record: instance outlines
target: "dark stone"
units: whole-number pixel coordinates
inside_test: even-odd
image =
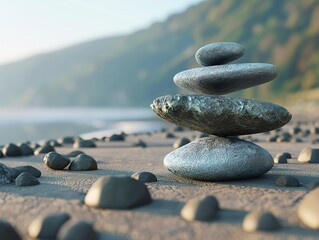
[[[58,143],[63,144],[73,144],[74,142],[74,137],[68,136],[64,137],[58,139]]]
[[[70,219],[69,215],[65,213],[54,213],[56,214],[51,214],[46,216],[42,216],[38,217],[32,221],[28,228],[28,234],[30,238],[35,239],[56,239],[58,232],[64,223]]]
[[[284,164],[288,163],[287,160],[287,159],[286,155],[284,155],[280,153],[276,155],[274,159],[274,163],[280,164]]]
[[[284,155],[287,159],[292,159],[292,155],[288,152],[284,152],[280,154]]]
[[[319,149],[316,149],[307,147],[302,149],[298,157],[298,161],[300,162],[309,163],[319,163]]]
[[[157,178],[153,173],[149,172],[137,172],[131,175],[131,177],[135,179],[144,183],[151,182],[156,182],[157,180]]]
[[[34,150],[27,144],[25,143],[23,143],[17,146],[19,147],[21,151],[21,155],[24,156],[29,156],[34,154]]]
[[[174,131],[177,132],[183,132],[184,130],[184,128],[180,126],[178,126],[174,128]]]
[[[22,240],[21,236],[18,233],[10,223],[3,219],[0,219],[0,239],[5,240]]]
[[[281,176],[277,178],[276,182],[276,186],[285,187],[299,187],[300,185],[298,179],[292,176]]]
[[[312,190],[318,187],[319,187],[319,182],[317,181],[313,182],[312,182],[306,185],[306,187],[308,190]]]
[[[277,218],[270,212],[253,211],[248,214],[244,219],[242,227],[246,232],[267,231],[272,231],[276,230],[280,228],[280,224]]]
[[[69,170],[74,171],[82,171],[97,170],[97,163],[94,158],[88,155],[84,154],[80,154],[73,160],[69,166]]]
[[[178,139],[178,140],[174,142],[173,147],[174,148],[176,149],[181,147],[191,142],[190,141],[189,139],[184,137],[185,138]]]
[[[54,152],[55,150],[53,146],[49,145],[43,145],[45,146],[41,146],[35,150],[34,155],[46,154],[50,152]]]
[[[96,146],[95,142],[91,140],[77,140],[79,141],[75,141],[73,145],[73,148],[95,148]]]
[[[273,80],[277,75],[277,70],[275,66],[271,64],[259,63],[243,63],[241,64],[233,64],[196,68],[187,70],[179,73],[174,76],[174,83],[180,87],[199,94],[218,95],[228,94],[234,92],[259,85]]]
[[[114,134],[110,136],[108,140],[111,141],[125,141],[125,135],[123,134]]]
[[[59,231],[58,234],[57,240],[92,240],[96,239],[96,233],[92,224],[84,221],[80,221],[70,225],[68,224],[63,225]]]
[[[310,130],[310,134],[317,135],[315,134],[319,134],[319,127],[311,127]]]
[[[78,150],[75,150],[65,155],[68,157],[76,157],[81,154],[86,154],[82,151]]]
[[[195,57],[198,64],[204,66],[209,66],[225,64],[230,62],[239,58],[244,55],[245,50],[244,49],[240,44],[231,42],[216,42],[218,43],[213,43],[206,45],[202,47],[196,52]]]
[[[301,128],[299,127],[293,127],[289,129],[289,133],[292,135],[293,135],[297,134],[301,132]]]
[[[11,183],[13,180],[12,178],[10,169],[5,165],[1,163],[0,164],[0,185],[7,184]]]
[[[20,148],[16,145],[12,143],[8,143],[10,144],[5,145],[2,150],[3,154],[4,154],[4,156],[8,157],[12,157],[21,156],[21,152]]]
[[[203,198],[197,198],[189,200],[182,209],[181,212],[181,217],[189,221],[199,220],[200,221],[209,221],[215,218],[216,218],[218,210],[220,209],[218,201],[214,196],[206,196]]]
[[[147,145],[143,140],[139,140],[138,142],[133,144],[134,147],[139,147],[146,148],[147,146]]]
[[[306,195],[303,199],[299,204],[297,208],[297,214],[302,223],[307,227],[312,229],[315,230],[319,230],[319,209],[318,205],[319,193],[319,188],[316,188]]]
[[[93,183],[86,195],[84,200],[85,204],[91,207],[97,208],[110,209],[129,209],[141,206],[148,204],[152,201],[151,196],[145,184],[141,182],[130,177],[122,177],[106,176],[104,177],[100,177],[97,181]]]
[[[231,98],[220,96],[208,96],[196,95],[178,94],[174,96],[165,96],[155,99],[151,107],[156,114],[167,121],[195,130],[219,136],[247,135],[248,134],[258,133],[275,129],[284,125],[291,120],[291,114],[284,108],[274,104],[255,100],[235,98]]]
[[[29,173],[25,172],[21,173],[16,179],[15,182],[15,186],[30,186],[39,185],[40,183],[38,179]]]
[[[168,133],[170,132],[166,133],[165,137],[169,139],[172,138],[176,138],[176,136],[172,133]]]
[[[0,146],[0,158],[3,158],[4,156],[4,154],[2,152],[2,148]]]
[[[268,142],[276,142],[279,137],[279,135],[272,135],[274,136],[270,136],[268,139]]]
[[[201,133],[199,136],[199,138],[209,137],[209,134],[205,133]]]
[[[54,147],[60,147],[63,145],[61,144],[56,140],[55,139],[51,139],[47,141],[46,141],[44,145],[50,145]]]
[[[30,174],[37,178],[39,178],[41,175],[41,171],[40,171],[36,168],[32,166],[26,165],[28,166],[21,166],[10,168],[9,168],[11,172],[11,175],[13,179],[16,179],[20,174],[25,172]]]
[[[48,167],[54,170],[62,170],[70,164],[70,159],[65,156],[62,155],[56,152],[48,152],[43,158],[43,160]]]

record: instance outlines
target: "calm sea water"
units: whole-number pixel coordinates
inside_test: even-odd
[[[16,143],[26,141],[34,141],[50,139],[66,136],[76,136],[80,135],[84,137],[99,137],[106,136],[123,131],[127,133],[133,133],[159,130],[168,126],[166,123],[158,118],[150,109],[138,108],[119,109],[101,108],[34,108],[32,109],[0,109],[0,145],[12,142]]]

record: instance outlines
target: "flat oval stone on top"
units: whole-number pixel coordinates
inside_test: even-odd
[[[203,66],[209,66],[225,64],[230,62],[239,58],[243,55],[245,51],[243,47],[240,44],[231,42],[216,42],[218,43],[213,43],[206,45],[202,47],[196,52],[195,56],[197,63]]]
[[[291,118],[291,114],[283,107],[271,103],[248,99],[234,98],[219,96],[208,96],[198,95],[178,94],[173,96],[169,95],[160,97],[154,100],[151,106],[153,111],[160,117],[174,124],[209,134],[220,136],[233,136],[250,134],[264,132],[279,128],[289,122]]]
[[[260,176],[269,171],[274,165],[273,159],[269,152],[255,144],[247,141],[234,138],[226,138],[214,136],[196,140],[166,155],[164,159],[164,166],[170,171],[176,175],[187,178],[199,180],[205,180],[220,181],[250,178]]]
[[[245,63],[241,64],[232,64],[215,66],[196,68],[190,69],[179,73],[174,76],[174,81],[176,85],[180,87],[196,93],[199,93],[211,95],[221,95],[234,92],[262,84],[273,80],[277,75],[277,70],[275,66],[271,64],[261,63]]]

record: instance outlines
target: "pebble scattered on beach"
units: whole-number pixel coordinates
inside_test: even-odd
[[[48,152],[43,158],[44,163],[51,169],[56,170],[62,170],[70,164],[70,159],[65,156],[60,154],[56,152]]]
[[[34,155],[37,155],[46,154],[50,152],[55,152],[55,148],[53,146],[49,145],[43,145],[45,146],[41,146],[37,148],[34,152]]]
[[[88,155],[84,154],[80,154],[73,160],[71,162],[68,169],[72,171],[84,171],[97,170],[98,168],[97,163],[94,158]]]
[[[319,163],[319,149],[316,149],[308,147],[307,148],[303,148],[300,153],[298,157],[298,161],[300,162],[307,163]]]
[[[244,219],[242,226],[244,230],[244,231],[248,232],[265,231],[274,231],[280,228],[280,223],[278,220],[271,212],[253,211],[248,214]]]
[[[298,216],[302,223],[309,228],[316,230],[319,230],[319,209],[318,205],[319,193],[319,188],[316,188],[305,196],[298,206],[297,211]]]
[[[15,229],[10,223],[3,219],[0,219],[0,239],[7,240],[22,240],[21,236],[19,234]]]
[[[5,145],[2,150],[2,154],[3,152],[4,156],[9,157],[16,157],[21,155],[21,151],[19,147],[16,144],[10,143],[6,145]]]
[[[286,155],[285,155],[281,153],[280,153],[276,155],[274,159],[274,163],[280,164],[284,164],[288,163]]]
[[[15,186],[20,186],[18,187],[26,186],[30,186],[39,185],[40,183],[38,179],[29,173],[25,172],[22,172],[15,180]]]
[[[157,180],[157,178],[153,173],[149,172],[137,172],[131,175],[131,177],[135,179],[144,183],[151,182],[156,182]]]
[[[174,148],[176,149],[181,147],[191,142],[190,141],[188,138],[184,137],[182,138],[181,138],[174,142],[173,147]]]
[[[10,169],[12,178],[15,179],[22,173],[25,172],[30,174],[37,178],[39,178],[41,175],[41,171],[34,167],[29,165],[25,165],[27,166],[21,166],[9,168]]]
[[[91,140],[85,140],[81,139],[76,141],[75,141],[73,145],[73,148],[95,148],[96,146],[95,142]]]
[[[79,221],[73,224],[64,224],[61,228],[58,233],[57,240],[93,240],[95,239],[97,234],[95,230],[94,231],[94,226],[90,223],[83,221]]]
[[[277,178],[276,182],[276,186],[285,187],[299,187],[300,185],[300,184],[297,178],[296,178],[292,176],[281,176]]]

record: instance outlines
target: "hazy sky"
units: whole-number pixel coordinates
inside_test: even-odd
[[[124,0],[120,1],[110,0],[0,0],[0,64],[12,61],[39,53],[49,51],[84,41],[101,37],[132,32],[140,28],[149,26],[152,22],[164,20],[169,15],[176,12],[182,11],[190,5],[200,2],[202,0]]]

